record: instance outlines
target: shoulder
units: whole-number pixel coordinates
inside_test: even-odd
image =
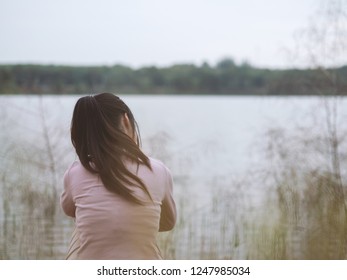
[[[161,177],[165,177],[170,180],[171,180],[172,176],[170,169],[162,162],[160,160],[153,158],[149,157],[150,162],[151,166],[153,172],[158,175],[160,174],[163,176]]]
[[[160,170],[166,172],[171,173],[168,167],[161,161],[157,159],[150,157],[149,158],[149,159],[151,166],[153,170]]]
[[[85,176],[89,174],[89,173],[83,166],[79,161],[74,161],[67,169],[65,172],[64,176],[64,180],[68,180],[68,178],[73,177]]]
[[[69,176],[71,172],[75,172],[80,169],[83,168],[82,164],[78,161],[74,161],[67,169],[65,172],[64,177],[65,177]]]

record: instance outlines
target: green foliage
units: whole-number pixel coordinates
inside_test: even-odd
[[[122,65],[93,67],[63,66],[51,65],[0,65],[0,93],[5,94],[67,94],[90,93],[105,91],[120,93],[182,94],[212,94],[245,95],[313,95],[321,94],[346,95],[347,82],[344,78],[347,73],[347,66],[338,69],[272,70],[255,68],[245,62],[238,65],[231,59],[227,58],[220,61],[214,66],[204,63],[199,66],[192,64],[181,64],[160,68],[154,66],[135,69]],[[321,90],[316,91],[312,85]],[[333,83],[331,77],[334,77]]]

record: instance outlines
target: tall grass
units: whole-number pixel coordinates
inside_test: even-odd
[[[62,144],[60,123],[53,119],[49,120],[42,98],[31,98],[37,102],[28,106],[22,101],[20,106],[5,99],[1,104],[1,110],[4,117],[1,121],[1,131],[0,135],[2,147],[1,152],[0,177],[1,175],[0,190],[1,197],[0,206],[0,259],[54,259],[62,254],[63,248],[61,233],[66,231],[66,227],[61,225],[66,223],[62,218],[61,212],[58,206],[58,178],[66,159],[58,157],[64,153],[64,145],[59,145]]]
[[[165,235],[161,243],[167,258],[190,259],[339,259],[347,259],[347,199],[346,195],[347,187],[347,128],[344,124],[343,115],[338,113],[337,107],[344,105],[341,99],[334,98],[329,101],[324,100],[311,112],[300,112],[306,116],[297,125],[284,127],[270,127],[261,138],[259,149],[263,156],[262,165],[247,171],[245,178],[230,179],[221,184],[216,176],[210,183],[217,191],[213,192],[207,206],[202,209],[188,211],[189,199],[180,200],[181,217],[174,231]],[[252,199],[250,192],[256,195],[257,188],[262,199]]]
[[[258,233],[253,235],[252,245],[254,249],[251,254],[251,258],[270,259],[347,259],[347,221],[346,172],[347,156],[346,129],[342,122],[338,124],[339,115],[332,116],[323,114],[323,119],[319,119],[318,114],[313,114],[315,125],[310,122],[305,125],[301,125],[291,130],[282,128],[268,130],[267,137],[266,157],[269,161],[271,180],[268,186],[272,191],[272,195],[268,196],[267,203],[269,207],[263,209],[261,219],[257,220]],[[331,129],[332,124],[323,120],[328,117],[335,120],[334,130]],[[328,106],[337,106],[335,99]]]

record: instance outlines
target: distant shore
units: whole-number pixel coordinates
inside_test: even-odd
[[[107,91],[122,94],[140,93],[145,94],[163,94],[168,95],[172,94],[223,95],[335,95],[347,95],[347,65],[342,67],[326,69],[317,68],[313,69],[267,69],[257,68],[245,63],[237,65],[232,59],[223,59],[214,66],[204,63],[200,65],[188,64],[179,64],[166,67],[157,67],[153,66],[134,69],[124,65],[104,66],[78,66],[21,64],[15,65],[0,65],[0,94],[81,94]]]

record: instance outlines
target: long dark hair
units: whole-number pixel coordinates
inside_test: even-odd
[[[118,194],[131,201],[142,204],[142,201],[134,195],[132,190],[127,185],[136,186],[144,190],[151,199],[150,193],[140,178],[129,171],[125,165],[124,160],[130,160],[138,164],[143,164],[151,169],[150,163],[148,157],[139,149],[140,138],[138,126],[130,109],[120,98],[113,94],[109,93],[100,93],[95,95],[82,97],[78,100],[74,108],[71,126],[71,140],[82,165],[89,171],[98,174],[105,187],[110,191]],[[121,119],[126,113],[134,134],[136,138],[135,141],[126,133],[121,128]]]

